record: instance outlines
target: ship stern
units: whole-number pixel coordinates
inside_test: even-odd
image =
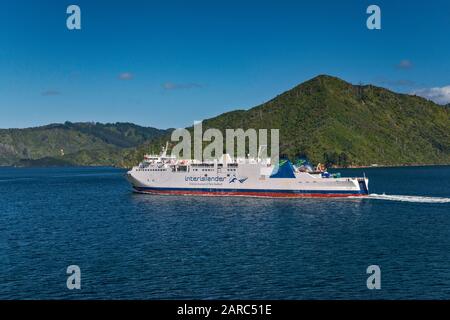
[[[368,189],[369,179],[365,177],[363,178],[359,178],[357,179],[359,187],[360,191],[359,189],[361,195],[369,195],[369,187]]]

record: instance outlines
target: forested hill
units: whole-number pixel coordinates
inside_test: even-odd
[[[263,104],[247,110],[232,111],[204,121],[203,130],[210,128],[224,129],[229,128],[280,128],[280,151],[291,157],[300,154],[308,156],[313,162],[322,162],[341,166],[378,164],[383,165],[434,164],[450,164],[450,107],[439,105],[417,96],[396,93],[389,90],[371,85],[353,85],[338,78],[322,75],[303,83]],[[130,165],[139,160],[144,152],[150,149],[157,150],[170,137],[164,136],[149,144],[145,144],[128,155],[126,163]]]
[[[99,123],[73,123],[67,122],[63,124],[52,124],[40,127],[21,129],[0,129],[0,165],[30,165],[34,164],[51,165],[118,165],[121,159],[123,150],[136,147],[158,136],[164,135],[168,131],[138,126],[130,123],[103,124]]]
[[[269,129],[280,128],[280,152],[291,157],[301,154],[315,163],[320,162],[340,166],[377,164],[382,165],[450,164],[450,106],[442,106],[417,96],[396,93],[389,90],[371,85],[353,85],[338,78],[322,75],[301,84],[263,104],[247,110],[232,111],[204,121],[203,128],[234,129],[240,128]],[[128,123],[103,124],[97,123],[68,123],[54,124],[42,127],[23,129],[0,129],[0,165],[109,165],[129,167],[138,163],[146,152],[158,152],[170,137],[171,129],[163,130],[142,127]]]

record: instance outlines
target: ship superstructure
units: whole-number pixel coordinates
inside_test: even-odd
[[[315,169],[299,164],[292,164],[288,159],[282,159],[273,165],[270,158],[240,158],[234,159],[227,154],[218,159],[207,161],[202,161],[187,159],[178,159],[174,156],[167,155],[167,147],[158,155],[145,155],[142,162],[127,172],[127,178],[136,192],[154,194],[221,196],[277,197],[345,197],[364,196],[368,195],[368,179],[364,177],[342,177],[338,174],[331,174],[319,165]]]

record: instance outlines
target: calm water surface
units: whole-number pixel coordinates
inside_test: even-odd
[[[385,168],[363,169],[369,177],[371,193],[392,195],[396,197],[373,196],[368,199],[274,199],[153,196],[132,193],[120,170],[107,168],[56,168],[32,169],[0,168],[0,299],[182,299],[186,298],[211,299],[392,299],[397,298],[450,299],[450,202],[450,172],[450,166],[435,167]],[[382,275],[382,290],[368,290],[366,286],[366,267],[373,264],[380,265]],[[66,267],[73,264],[81,267],[81,290],[69,291],[66,287]],[[340,170],[345,175],[361,175],[363,170]]]

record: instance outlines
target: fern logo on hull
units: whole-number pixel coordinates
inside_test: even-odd
[[[235,183],[237,181],[242,184],[243,183],[249,178],[247,177],[238,179],[236,176],[234,176],[230,178],[229,183]]]

